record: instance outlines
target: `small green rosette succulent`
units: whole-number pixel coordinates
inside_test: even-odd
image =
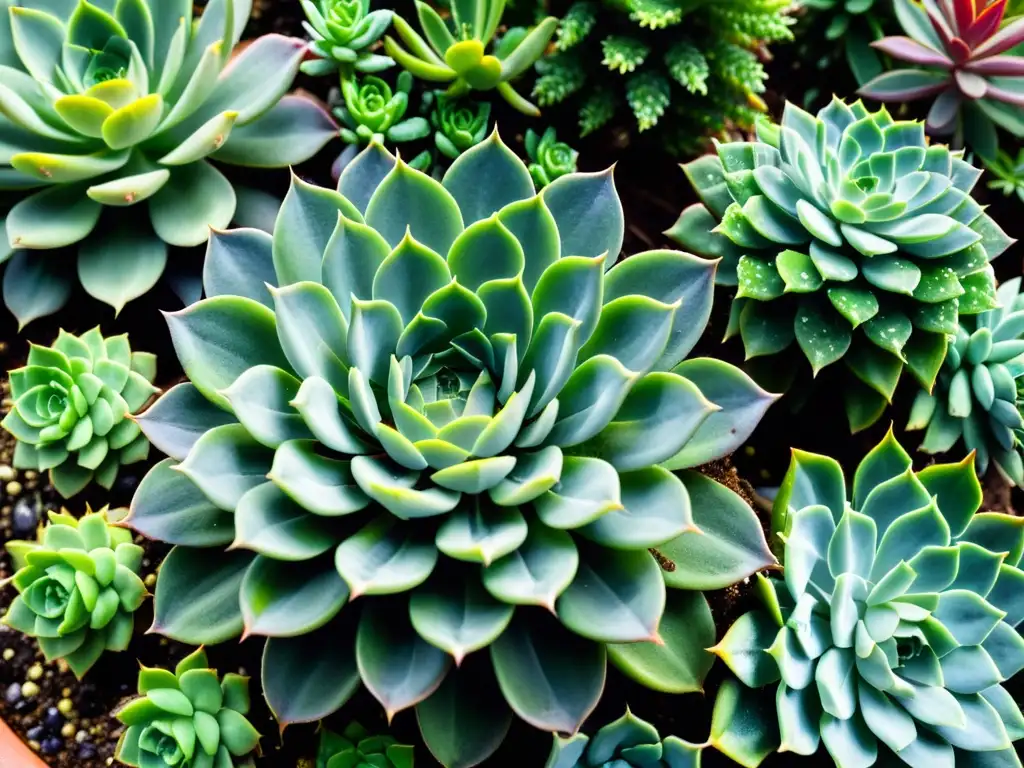
[[[156,373],[155,354],[131,351],[127,334],[103,339],[98,326],[79,337],[61,330],[52,348],[31,344],[26,366],[9,372],[12,407],[0,425],[17,439],[13,460],[15,468],[48,471],[52,485],[65,499],[78,493],[92,481],[110,490],[121,466],[145,460],[150,444],[132,418],[158,390],[152,383]]]
[[[434,136],[435,145],[438,151],[449,160],[453,160],[467,150],[483,141],[489,130],[491,110],[491,103],[484,101],[477,101],[465,96],[452,98],[441,92],[431,92],[430,121],[435,131]]]
[[[1021,440],[1024,423],[1020,410],[1024,402],[1019,391],[1024,381],[1024,296],[1020,295],[1021,278],[1015,278],[1000,286],[996,293],[1001,307],[973,316],[963,317],[932,392],[921,391],[914,402],[907,430],[926,430],[920,450],[931,454],[949,452],[961,439],[967,451],[974,452],[977,471],[983,475],[991,464],[1011,484],[1024,487],[1024,445]]]
[[[309,46],[303,40],[267,34],[233,55],[251,8],[251,0],[211,0],[195,20],[192,0],[0,0],[0,192],[9,191],[12,206],[0,209],[0,261],[8,261],[3,280],[4,301],[22,324],[59,310],[66,303],[76,278],[88,294],[118,309],[150,290],[166,269],[169,248],[204,245],[212,228],[221,229],[247,214],[234,184],[211,162],[254,167],[284,167],[308,159],[337,133],[331,116],[310,99],[285,95]],[[37,252],[74,246],[77,258]]]
[[[959,318],[996,307],[994,275],[990,263],[1013,242],[969,194],[982,173],[945,146],[927,144],[922,123],[893,120],[885,109],[872,113],[859,101],[849,106],[836,98],[815,116],[787,103],[780,128],[760,123],[758,141],[718,144],[717,156],[706,156],[684,167],[702,202],[686,209],[668,234],[689,250],[723,260],[717,282],[737,288],[726,337],[741,336],[748,358],[776,356],[797,347],[815,374],[841,360],[845,366],[844,397],[850,427],[856,432],[876,422],[891,399],[905,367],[924,388],[931,390],[947,351],[947,335],[956,334]]]
[[[347,144],[364,146],[371,141],[401,143],[420,139],[430,134],[430,125],[424,117],[411,117],[403,120],[409,104],[409,96],[413,83],[412,76],[407,72],[402,72],[397,79],[397,88],[394,92],[389,84],[379,77],[369,75],[359,79],[344,79],[341,84],[341,92],[344,99],[344,107],[335,108],[335,114],[343,123],[341,137]]]
[[[711,658],[703,650],[714,642],[710,611],[700,590],[722,588],[774,562],[752,510],[733,491],[690,469],[735,451],[775,399],[737,369],[716,359],[685,359],[708,322],[715,264],[674,250],[640,252],[618,263],[625,222],[611,172],[565,175],[537,194],[527,168],[495,134],[454,161],[439,181],[413,169],[374,142],[345,168],[336,191],[293,182],[272,236],[247,229],[214,234],[206,262],[206,299],[168,317],[175,347],[188,377],[138,419],[146,435],[170,457],[147,474],[135,498],[129,524],[145,535],[176,544],[161,568],[156,589],[155,631],[192,643],[221,642],[241,634],[266,636],[262,675],[267,700],[281,723],[318,720],[342,706],[361,681],[390,715],[414,706],[425,743],[443,765],[475,765],[495,751],[515,713],[538,729],[574,733],[600,700],[608,660],[658,691],[698,690]]]
[[[662,739],[657,729],[649,723],[635,716],[627,710],[626,714],[619,719],[600,728],[592,738],[584,734],[576,734],[568,738],[555,736],[552,750],[544,768],[699,768],[701,746],[691,744],[673,736]]]
[[[257,749],[260,735],[246,717],[250,706],[247,676],[230,673],[220,680],[216,671],[211,669],[205,651],[201,648],[179,662],[173,673],[165,669],[141,667],[138,680],[138,696],[124,705],[113,714],[126,727],[117,744],[115,759],[132,768],[254,768],[252,753]]]
[[[525,148],[530,162],[528,169],[538,190],[542,189],[556,179],[567,174],[576,172],[578,152],[565,143],[557,141],[554,127],[548,127],[543,134],[538,134],[532,129],[528,129],[525,138]]]
[[[40,530],[37,542],[9,541],[6,546],[17,569],[10,581],[19,594],[10,604],[2,623],[37,640],[46,660],[63,659],[79,679],[96,663],[105,650],[124,651],[131,641],[134,625],[133,615],[148,594],[139,574],[143,553],[142,548],[132,543],[132,532],[109,524],[107,507],[94,513],[90,510],[78,520],[65,511],[48,513],[48,524]]]
[[[370,10],[370,0],[299,0],[308,20],[302,24],[312,40],[311,51],[318,57],[302,63],[301,70],[308,75],[325,75],[340,69],[345,73],[353,71],[367,73],[379,72],[394,65],[394,61],[390,57],[372,53],[369,49],[380,39],[391,23],[393,11],[386,9]]]
[[[977,513],[983,496],[970,456],[959,464],[935,464],[915,473],[908,455],[890,434],[858,465],[849,498],[841,467],[828,457],[797,451],[775,503],[773,527],[784,549],[784,579],[758,579],[764,608],[741,616],[714,650],[747,687],[776,686],[776,713],[782,751],[811,756],[823,746],[839,768],[861,768],[877,764],[937,768],[972,765],[1021,766],[1012,743],[1024,737],[1024,715],[1003,685],[1024,667],[1024,641],[1017,629],[1024,617],[1024,571],[1019,569],[1024,543],[1024,520],[999,513]],[[745,766],[760,763],[741,751],[729,755]]]
[[[357,722],[351,722],[341,734],[325,729],[321,731],[318,747],[315,768],[414,768],[414,746],[399,744],[392,736],[374,736]]]

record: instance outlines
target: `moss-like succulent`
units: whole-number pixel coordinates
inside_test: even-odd
[[[209,161],[245,166],[282,167],[308,159],[337,133],[331,117],[310,99],[284,96],[307,50],[305,41],[268,34],[231,58],[252,6],[250,0],[210,0],[201,18],[194,21],[192,0],[0,0],[0,132],[4,137],[0,160],[0,191],[11,190],[17,201],[0,219],[0,257],[11,256],[4,275],[4,302],[23,324],[62,308],[75,281],[75,257],[36,252],[76,245],[78,279],[89,294],[117,309],[150,290],[166,269],[169,246],[190,247],[206,243],[211,228],[226,228],[237,214],[238,198],[234,184]]]
[[[388,9],[371,10],[371,0],[300,0],[307,20],[303,25],[313,41],[311,49],[318,57],[301,63],[301,71],[311,75],[324,75],[340,69],[344,76],[353,72],[376,73],[393,66],[395,62],[389,57],[373,53],[370,49],[375,45],[391,24],[393,12]]]
[[[138,419],[148,437],[171,457],[147,474],[134,501],[130,524],[144,534],[176,544],[161,568],[156,589],[155,630],[191,642],[219,642],[243,633],[267,636],[262,675],[267,699],[281,722],[316,720],[341,706],[361,680],[390,714],[415,705],[426,744],[446,766],[488,756],[501,740],[513,711],[540,729],[575,732],[601,696],[607,659],[658,690],[695,690],[709,660],[702,650],[713,642],[708,605],[697,590],[723,587],[773,562],[753,512],[734,492],[689,469],[736,450],[774,399],[736,368],[714,359],[685,359],[710,317],[714,263],[667,249],[635,254],[617,264],[625,223],[611,172],[565,175],[537,194],[527,168],[495,134],[456,159],[438,182],[372,144],[344,170],[337,192],[294,182],[271,236],[249,230],[215,234],[206,261],[206,299],[168,317],[175,346],[188,377]]]
[[[222,682],[215,670],[211,669],[205,651],[199,649],[181,661],[173,672],[160,668],[141,667],[138,680],[138,696],[119,708],[113,715],[126,726],[116,746],[115,759],[134,768],[253,768],[252,753],[257,749],[260,735],[246,717],[250,706],[247,676],[230,673],[225,675]]]
[[[784,550],[785,579],[758,579],[764,608],[741,616],[714,650],[746,686],[777,685],[776,713],[782,751],[811,756],[823,745],[838,767],[902,764],[913,766],[1020,765],[1012,743],[1024,736],[1024,716],[1003,684],[1024,668],[1024,641],[1016,628],[1024,618],[1024,573],[1019,567],[1024,546],[1024,520],[999,513],[977,513],[983,495],[970,457],[959,464],[935,464],[915,473],[910,458],[890,433],[857,467],[849,497],[840,464],[826,457],[797,451],[776,500],[772,526]],[[746,766],[760,763],[730,755]]]
[[[884,110],[872,113],[860,102],[848,105],[836,99],[815,117],[789,103],[780,127],[759,124],[759,141],[719,144],[717,156],[706,156],[684,167],[703,202],[686,209],[668,234],[689,250],[723,260],[717,275],[720,284],[738,287],[726,337],[741,336],[748,358],[778,355],[797,346],[815,374],[841,360],[846,367],[844,399],[851,429],[858,430],[876,422],[890,401],[905,366],[926,390],[931,388],[947,351],[947,334],[956,334],[958,318],[996,307],[992,261],[1013,242],[969,194],[982,173],[943,145],[927,144],[922,123],[895,120]]]
[[[90,509],[78,520],[65,510],[48,513],[48,524],[40,529],[37,542],[11,541],[5,545],[17,569],[10,582],[18,592],[2,621],[6,626],[35,638],[47,660],[63,659],[79,679],[93,666],[105,650],[124,651],[132,638],[134,623],[133,615],[148,594],[139,574],[143,553],[142,548],[132,543],[132,532],[109,524],[106,506],[94,514]]]
[[[139,411],[158,389],[152,385],[156,372],[156,357],[150,353],[131,351],[127,334],[103,339],[98,326],[79,337],[62,330],[51,348],[31,344],[26,366],[9,372],[12,407],[0,425],[17,439],[13,460],[15,468],[48,471],[54,488],[66,498],[77,494],[93,481],[107,489],[111,488],[121,466],[146,459],[150,444],[130,416]]]
[[[431,92],[430,97],[430,120],[435,130],[434,139],[436,148],[445,157],[453,161],[462,153],[483,141],[489,131],[491,108],[491,103],[484,101],[477,101],[465,96],[452,98],[441,92]]]
[[[538,134],[532,129],[528,129],[525,138],[525,148],[529,161],[528,169],[538,190],[542,189],[556,179],[577,171],[578,152],[565,143],[557,141],[554,127],[548,127],[543,134]]]
[[[627,710],[626,714],[617,720],[600,728],[592,738],[584,734],[576,734],[568,738],[555,736],[554,743],[545,768],[697,768],[700,763],[701,746],[688,743],[677,737],[670,736],[663,739],[653,725],[635,716]]]
[[[946,453],[962,440],[966,450],[974,452],[977,471],[983,475],[991,463],[1012,484],[1024,487],[1024,462],[1021,455],[1024,448],[1017,436],[1024,427],[1018,388],[1024,379],[1024,296],[1020,295],[1020,277],[1001,285],[996,294],[1002,307],[978,315],[963,317],[932,392],[921,391],[914,403],[907,428],[911,430],[927,429],[920,449],[928,453]]]
[[[357,722],[351,722],[340,735],[327,729],[321,731],[318,746],[315,768],[414,768],[414,747],[400,744],[392,736],[374,736]]]

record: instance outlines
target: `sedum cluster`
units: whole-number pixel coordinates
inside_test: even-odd
[[[1012,743],[1024,736],[1024,715],[1002,684],[1024,668],[1024,641],[1016,628],[1024,618],[1024,572],[1019,569],[1024,544],[1022,520],[1000,513],[977,513],[983,495],[970,457],[959,464],[936,464],[914,473],[910,458],[890,434],[857,467],[849,498],[840,464],[826,457],[797,451],[775,502],[773,528],[784,548],[784,578],[758,581],[764,607],[741,616],[714,650],[747,687],[776,686],[775,709],[782,751],[811,756],[823,746],[839,768],[886,764],[951,768],[955,765],[1020,765]]]
[[[699,689],[710,662],[714,623],[700,590],[722,588],[774,562],[753,512],[734,492],[688,469],[729,454],[747,437],[773,399],[736,368],[714,359],[685,359],[708,322],[715,264],[677,251],[639,253],[617,264],[625,222],[610,172],[564,175],[537,194],[526,166],[494,135],[456,159],[439,182],[413,169],[374,142],[344,169],[337,192],[294,181],[271,235],[246,229],[214,234],[206,260],[205,299],[168,317],[174,346],[188,377],[137,419],[145,433],[168,456],[142,480],[128,523],[149,537],[175,544],[157,578],[154,631],[185,642],[212,643],[249,635],[266,636],[262,677],[268,702],[281,723],[314,721],[341,707],[361,681],[390,715],[414,706],[426,744],[443,765],[475,765],[496,750],[514,713],[541,730],[575,732],[601,698],[608,659],[648,687],[677,692]]]
[[[914,402],[907,430],[927,429],[920,449],[928,453],[946,453],[962,440],[967,452],[974,452],[977,471],[983,476],[991,464],[1009,483],[1024,487],[1024,445],[1021,440],[1024,426],[1021,410],[1024,400],[1019,391],[1024,379],[1024,296],[1020,295],[1021,278],[1016,278],[1000,286],[996,294],[1000,307],[975,316],[962,318],[932,392],[921,391]]]
[[[580,732],[567,738],[554,736],[554,745],[544,768],[699,768],[701,748],[673,736],[662,739],[657,729],[649,723],[633,715],[627,708],[626,713],[619,719],[600,728],[592,738]]]
[[[414,747],[400,744],[392,736],[374,736],[357,722],[352,722],[339,734],[325,728],[321,730],[315,764],[315,768],[414,768]]]
[[[262,37],[233,58],[233,51],[250,13],[251,0],[210,0],[201,18],[193,20],[192,0],[0,0],[0,191],[9,190],[13,205],[0,211],[0,261],[8,259],[3,284],[4,301],[21,323],[58,311],[68,299],[74,279],[66,257],[37,252],[76,246],[78,279],[89,294],[117,309],[151,289],[165,271],[170,246],[187,247],[205,244],[211,227],[224,229],[236,216],[237,188],[210,160],[241,166],[281,167],[308,159],[337,133],[331,118],[308,98],[284,97],[307,49],[304,41],[273,35]]]
[[[156,372],[156,357],[150,353],[131,351],[127,334],[103,339],[98,326],[78,337],[62,330],[51,348],[31,344],[26,366],[9,372],[12,407],[0,425],[17,439],[12,463],[16,468],[48,472],[53,486],[65,499],[78,493],[93,481],[109,491],[122,465],[143,461],[148,455],[150,444],[131,417],[159,390],[152,385]]]
[[[130,531],[109,524],[107,507],[94,513],[87,508],[87,513],[78,520],[65,510],[48,513],[48,524],[40,529],[37,542],[11,541],[5,545],[17,569],[10,582],[18,592],[3,619],[3,625],[37,639],[46,660],[63,659],[79,679],[96,663],[105,650],[124,651],[131,641],[134,624],[133,615],[148,594],[139,574],[144,550],[133,543]]]
[[[225,675],[222,681],[210,666],[205,651],[199,649],[181,661],[172,672],[159,668],[141,667],[138,680],[138,696],[118,709],[113,715],[126,726],[116,746],[115,759],[132,768],[253,768],[252,752],[257,748],[260,735],[246,718],[250,705],[247,677],[231,673]]]
[[[690,251],[723,260],[718,283],[737,287],[726,338],[739,334],[749,358],[781,355],[797,347],[815,374],[841,360],[846,368],[845,405],[851,429],[859,430],[875,422],[891,400],[904,367],[929,391],[947,354],[947,335],[956,334],[960,316],[977,314],[996,307],[992,261],[1012,242],[969,194],[982,173],[944,145],[928,145],[921,123],[894,120],[885,109],[872,113],[860,102],[848,105],[836,99],[815,116],[787,103],[781,126],[760,125],[758,141],[719,144],[716,156],[703,157],[684,167],[703,203],[688,207],[668,234]]]

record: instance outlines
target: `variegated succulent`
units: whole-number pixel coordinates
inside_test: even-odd
[[[706,156],[684,167],[703,202],[686,209],[668,234],[691,251],[724,260],[717,276],[720,284],[738,287],[726,336],[740,335],[748,358],[781,354],[796,344],[815,374],[841,360],[847,367],[844,392],[850,428],[857,430],[876,422],[890,401],[905,366],[925,389],[931,389],[960,316],[980,313],[996,306],[992,261],[1013,242],[969,194],[982,173],[945,146],[927,144],[922,123],[895,120],[884,110],[872,113],[860,102],[848,105],[837,99],[815,116],[787,103],[781,126],[759,125],[759,141],[719,144],[717,156]]]
[[[214,234],[206,260],[206,299],[168,317],[175,348],[189,378],[137,419],[148,437],[170,457],[147,474],[133,502],[130,524],[143,534],[176,544],[161,568],[156,589],[155,631],[193,643],[220,642],[240,634],[266,636],[262,677],[269,704],[282,722],[317,720],[341,706],[361,680],[391,715],[414,705],[427,746],[444,765],[474,765],[496,749],[514,712],[538,728],[574,733],[601,696],[607,659],[658,690],[694,690],[706,670],[713,629],[701,590],[725,586],[773,562],[753,512],[734,492],[689,469],[735,450],[774,399],[737,369],[714,359],[684,360],[710,317],[714,263],[667,249],[637,254],[617,264],[625,221],[610,172],[565,175],[537,194],[526,166],[494,135],[455,160],[440,181],[415,171],[374,142],[343,171],[337,192],[294,181],[271,236],[249,229]]]
[[[245,166],[282,167],[308,159],[337,133],[331,117],[310,99],[285,95],[307,49],[304,41],[271,34],[255,41],[236,57],[231,56],[250,12],[252,0],[209,0],[200,19],[193,20],[192,0],[0,0],[0,191],[11,191],[12,206],[0,215],[0,261],[8,259],[3,286],[4,302],[23,324],[61,309],[75,284],[75,257],[36,252],[77,246],[77,278],[88,293],[117,309],[148,291],[164,273],[170,246],[187,247],[205,244],[211,227],[224,228],[240,213],[235,185],[209,161]]]
[[[583,733],[565,737],[554,736],[553,748],[544,768],[699,768],[701,746],[691,744],[673,735],[662,739],[657,729],[649,723],[635,716],[627,709],[626,714],[617,720],[600,728],[592,739]]]
[[[393,12],[388,9],[370,10],[370,0],[299,0],[307,19],[303,25],[313,42],[311,49],[317,58],[303,62],[300,70],[311,75],[325,75],[340,69],[345,76],[353,72],[376,73],[393,66],[395,62],[389,57],[374,53],[370,49],[380,39],[391,23]]]
[[[181,661],[172,673],[166,669],[141,667],[138,679],[138,697],[130,700],[113,714],[126,727],[116,745],[115,759],[132,768],[254,768],[252,753],[257,749],[260,735],[246,717],[250,707],[248,678],[234,673],[225,674],[222,682],[215,669],[211,669],[205,650],[199,649]]]
[[[849,498],[841,466],[831,458],[797,451],[775,503],[773,528],[784,550],[785,579],[758,579],[764,608],[741,616],[714,650],[748,687],[776,685],[776,713],[782,751],[809,756],[823,746],[839,768],[887,764],[948,768],[971,765],[1021,765],[1012,743],[1024,736],[1024,716],[1003,684],[1024,668],[1024,640],[1016,628],[1024,618],[1024,572],[1019,567],[1024,546],[1024,519],[998,513],[977,513],[983,495],[970,457],[957,464],[936,464],[917,472],[891,432],[858,466]],[[734,754],[745,766],[760,763]]]
[[[975,453],[976,470],[983,475],[991,463],[1009,483],[1024,487],[1024,446],[1019,437],[1024,425],[1020,409],[1023,404],[1017,388],[1024,383],[1024,296],[1020,295],[1021,278],[1016,278],[1000,286],[997,292],[1000,308],[962,319],[932,392],[921,391],[914,402],[907,429],[912,430],[927,429],[920,449],[928,453],[946,453],[962,440],[966,449]]]
[[[79,337],[62,330],[51,348],[31,344],[26,366],[10,371],[10,394],[13,404],[0,425],[17,439],[12,463],[17,468],[49,472],[52,485],[65,499],[78,493],[92,481],[110,490],[121,466],[145,460],[150,444],[131,417],[159,390],[151,384],[156,374],[156,357],[150,353],[131,351],[127,334],[103,339],[98,326]]]
[[[326,728],[321,730],[316,759],[315,768],[414,768],[414,750],[412,746],[399,744],[396,739],[390,736],[375,736],[357,722],[351,722],[340,735]]]
[[[48,513],[48,524],[40,529],[37,542],[11,540],[5,545],[17,569],[10,582],[18,592],[2,621],[5,626],[36,638],[46,660],[63,659],[79,679],[95,664],[105,650],[124,651],[132,638],[134,623],[133,615],[148,594],[139,574],[144,550],[133,543],[130,531],[109,524],[107,507],[94,513],[90,509],[78,520],[66,511]]]

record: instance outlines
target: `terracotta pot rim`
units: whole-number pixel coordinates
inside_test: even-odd
[[[18,766],[18,768],[48,768],[40,756],[29,748],[7,725],[4,721],[0,718],[0,766]]]

